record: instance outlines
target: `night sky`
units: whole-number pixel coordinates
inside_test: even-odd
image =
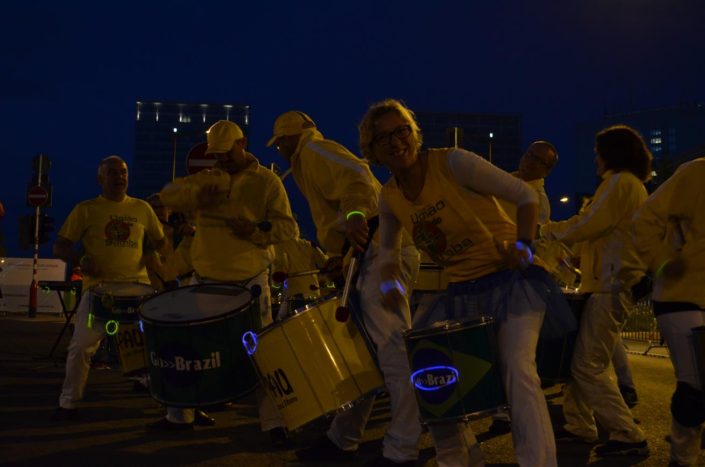
[[[0,129],[3,143],[0,198],[8,214],[0,222],[9,256],[31,256],[17,249],[17,217],[33,212],[25,206],[25,192],[32,173],[30,161],[40,151],[51,157],[54,207],[45,211],[57,219],[57,229],[74,204],[100,192],[95,177],[97,163],[109,153],[133,160],[135,103],[137,99],[213,103],[223,102],[251,104],[250,150],[265,164],[274,161],[285,165],[273,149],[264,147],[276,115],[293,108],[309,113],[325,136],[339,141],[358,154],[356,125],[370,103],[386,97],[401,98],[414,110],[522,114],[524,146],[536,138],[554,141],[562,158],[547,183],[549,193],[567,192],[576,176],[574,163],[576,123],[598,119],[605,113],[664,107],[692,101],[705,102],[705,6],[701,0],[434,1],[278,2],[210,2],[206,1],[72,2],[9,0],[0,9]],[[307,207],[295,202],[294,211],[307,211]]]

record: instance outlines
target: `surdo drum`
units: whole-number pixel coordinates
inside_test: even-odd
[[[571,378],[571,364],[578,332],[583,311],[590,294],[582,294],[577,292],[577,289],[569,288],[562,288],[563,294],[567,300],[578,324],[577,329],[568,333],[564,337],[553,339],[540,338],[537,344],[536,356],[537,370],[539,376],[544,384],[555,384],[565,382]]]
[[[134,282],[101,282],[89,290],[89,327],[93,327],[93,320],[99,320],[105,327],[108,334],[113,335],[117,333],[120,323],[134,322],[138,320],[138,309],[143,300],[153,295],[156,291],[150,285]]]
[[[476,320],[462,322],[452,321],[440,322],[429,328],[406,331],[404,335],[411,372],[411,382],[414,387],[418,402],[422,421],[429,424],[443,423],[469,420],[493,412],[507,403],[498,363],[499,357],[493,318],[484,317]]]
[[[383,385],[383,380],[370,351],[364,329],[351,318],[344,323],[335,320],[335,313],[339,303],[338,296],[313,303],[296,310],[294,315],[268,327],[258,334],[251,332],[243,334],[243,344],[257,366],[263,385],[275,403],[288,430],[294,430],[319,417],[349,408],[355,400],[378,391]]]
[[[143,303],[140,313],[144,334],[147,364],[149,371],[151,396],[159,402],[176,407],[200,407],[233,400],[248,394],[255,388],[258,382],[256,372],[240,341],[242,335],[246,330],[262,328],[258,303],[247,288],[235,284],[215,283],[189,286],[164,292],[149,299]]]

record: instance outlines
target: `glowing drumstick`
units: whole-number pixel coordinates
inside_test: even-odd
[[[292,172],[292,168],[288,168],[287,170],[283,172],[280,176],[280,180],[282,181],[289,176]]]

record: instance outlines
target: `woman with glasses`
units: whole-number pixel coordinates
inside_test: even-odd
[[[399,261],[398,254],[402,228],[411,234],[417,247],[444,268],[450,279],[446,299],[440,300],[427,310],[417,310],[416,328],[445,320],[466,320],[488,316],[495,319],[501,372],[508,400],[512,408],[512,433],[517,461],[523,466],[556,466],[556,452],[552,426],[534,362],[537,342],[547,308],[548,291],[561,294],[544,269],[533,264],[531,248],[537,224],[537,195],[528,185],[470,152],[455,148],[421,150],[422,136],[412,112],[398,101],[389,99],[372,105],[359,125],[361,152],[369,161],[388,167],[393,175],[383,188],[380,203],[380,260],[384,263],[381,287],[386,301],[402,300],[403,291],[395,287]],[[436,445],[438,466],[484,465],[470,423],[462,422],[428,425]],[[513,224],[498,206],[494,196],[505,199],[517,205],[517,225]],[[564,302],[555,312],[570,315]],[[567,317],[566,326],[574,325],[574,319]]]
[[[558,442],[595,443],[598,438],[596,420],[609,435],[609,440],[595,449],[597,456],[644,455],[649,451],[644,434],[635,422],[621,394],[610,364],[617,345],[621,345],[620,334],[628,313],[633,306],[631,287],[638,283],[645,270],[636,252],[630,237],[633,215],[648,197],[643,183],[650,178],[652,156],[639,133],[626,125],[617,125],[600,131],[595,138],[596,172],[602,179],[591,202],[576,215],[565,221],[548,223],[541,227],[541,236],[559,240],[569,245],[581,243],[580,253],[581,277],[580,293],[590,294],[582,315],[571,366],[572,381],[565,387],[563,408],[566,424],[556,435]]]

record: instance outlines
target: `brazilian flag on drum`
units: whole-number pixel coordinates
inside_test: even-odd
[[[422,420],[427,423],[438,423],[452,421],[467,420],[484,413],[493,411],[507,404],[498,364],[498,353],[494,323],[490,317],[466,322],[444,322],[431,328],[409,331],[404,335],[412,374],[411,381],[414,386],[420,410]]]

